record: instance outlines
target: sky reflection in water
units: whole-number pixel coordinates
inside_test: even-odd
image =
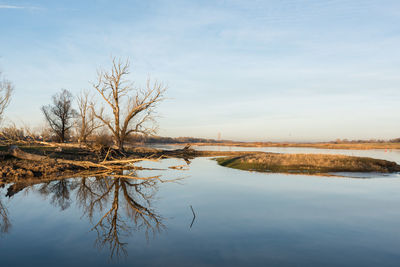
[[[397,266],[400,261],[400,193],[400,183],[398,175],[373,179],[332,178],[313,176],[255,173],[220,167],[215,162],[205,158],[194,159],[188,171],[167,170],[142,172],[142,177],[162,173],[164,178],[188,177],[177,182],[141,181],[118,179],[71,179],[36,185],[25,189],[14,186],[15,193],[10,198],[10,188],[1,189],[0,203],[6,208],[10,226],[8,231],[2,231],[0,239],[1,266],[121,266],[144,265],[203,266],[207,265],[230,266]],[[178,160],[165,160],[156,166],[162,168],[185,163]],[[190,205],[194,208],[196,219],[190,229],[193,216]],[[144,163],[149,166],[155,163]]]

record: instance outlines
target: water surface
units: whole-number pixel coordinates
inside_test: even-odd
[[[319,154],[336,154],[352,156],[366,157],[370,157],[374,158],[383,159],[396,162],[400,164],[400,149],[378,149],[362,150],[340,149],[322,149],[318,148],[296,147],[248,147],[226,146],[195,146],[195,145],[191,147],[197,150],[214,151],[256,151],[278,153],[296,153]],[[162,149],[166,149],[170,150],[175,149],[180,149],[184,147],[184,145],[154,145],[151,147]]]
[[[160,163],[143,163],[144,166],[151,166],[164,169],[137,173],[141,176],[162,175],[161,180],[151,181],[97,177],[68,179],[37,184],[31,186],[21,183],[6,185],[0,191],[2,210],[0,245],[0,266],[235,266],[400,266],[400,175],[380,176],[372,175],[367,179],[338,178],[314,176],[258,173],[225,168],[206,158],[197,158],[192,161],[187,171],[170,170],[167,166],[185,164],[182,160],[165,160]],[[172,182],[164,182],[175,178],[185,178]],[[194,218],[190,205],[196,213]]]

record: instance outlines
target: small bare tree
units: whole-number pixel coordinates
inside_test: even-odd
[[[78,116],[79,114],[78,123],[78,135],[79,135],[78,139],[79,143],[86,143],[88,137],[92,135],[96,129],[100,128],[103,125],[95,118],[93,110],[90,107],[91,102],[91,98],[88,91],[82,91],[80,95],[77,97],[78,109]]]
[[[132,83],[126,80],[129,70],[130,65],[128,60],[124,62],[120,59],[113,58],[111,72],[101,71],[98,74],[98,79],[97,83],[93,84],[94,89],[100,94],[108,109],[113,114],[110,117],[105,111],[104,105],[100,109],[96,109],[94,102],[91,106],[95,117],[101,121],[113,134],[115,144],[119,150],[124,150],[124,143],[126,139],[131,133],[150,134],[155,133],[154,120],[154,113],[156,105],[165,98],[163,96],[167,88],[161,83],[156,82],[152,83],[148,79],[145,89],[134,88]]]
[[[68,139],[68,134],[73,125],[73,118],[76,116],[77,112],[73,109],[72,104],[73,97],[71,93],[66,89],[62,89],[60,93],[53,95],[52,100],[53,103],[50,105],[44,106],[43,105],[41,109],[46,119],[54,133],[56,134],[60,142],[64,142]]]
[[[14,89],[14,88],[13,84],[11,82],[4,78],[2,80],[2,74],[0,71],[0,119],[1,121],[5,108],[9,105],[11,98],[12,93]]]

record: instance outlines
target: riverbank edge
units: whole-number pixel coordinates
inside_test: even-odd
[[[2,151],[0,163],[0,178],[2,182],[18,179],[30,179],[56,176],[58,177],[62,176],[89,175],[96,172],[103,171],[111,174],[115,170],[128,170],[132,169],[141,170],[132,163],[144,160],[158,161],[162,159],[173,158],[184,159],[188,165],[191,159],[198,157],[219,157],[217,161],[219,165],[244,170],[248,170],[264,172],[273,172],[309,174],[313,174],[335,172],[380,172],[384,173],[391,172],[395,170],[400,171],[400,166],[393,162],[383,160],[368,158],[337,155],[324,155],[327,159],[332,160],[343,159],[362,162],[366,164],[358,164],[361,168],[345,168],[341,166],[328,167],[315,164],[308,165],[303,163],[299,164],[268,164],[261,162],[249,162],[264,157],[274,158],[277,159],[283,157],[297,157],[301,154],[285,154],[253,151],[203,151],[190,148],[171,150],[164,150],[151,148],[139,147],[132,148],[126,151],[124,155],[117,155],[109,156],[109,151],[104,153],[96,153],[83,147],[68,147],[32,146],[20,147],[20,153],[28,153],[28,158],[40,156],[44,160],[38,160],[34,161],[27,159],[18,158],[9,153]],[[120,164],[113,170],[105,169],[111,165],[104,166],[104,162],[109,163],[110,158],[115,161],[126,162],[127,164]],[[308,158],[317,156],[322,154],[302,154],[303,156]]]
[[[198,157],[237,156],[250,153],[258,153],[260,152],[214,151],[200,151],[192,149],[186,149],[166,150],[138,147],[129,149],[122,153],[112,150],[107,150],[100,152],[91,150],[85,147],[73,146],[69,144],[68,146],[42,146],[38,145],[30,146],[22,146],[11,148],[13,146],[4,146],[0,147],[0,181],[5,182],[17,179],[28,179],[85,175],[89,175],[96,172],[111,173],[124,170],[140,170],[140,167],[135,166],[135,163],[142,161],[157,161],[162,159],[173,158],[183,159],[189,164],[191,159]]]

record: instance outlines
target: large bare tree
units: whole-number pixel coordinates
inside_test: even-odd
[[[4,78],[2,78],[2,74],[0,71],[0,119],[1,121],[5,108],[9,105],[11,98],[12,93],[14,89],[14,88],[13,84],[11,82]]]
[[[93,110],[90,108],[91,100],[90,95],[88,91],[82,91],[80,95],[77,98],[79,119],[78,120],[78,141],[83,143],[87,143],[87,138],[93,134],[96,129],[100,128],[103,125],[95,118]]]
[[[154,133],[156,129],[154,126],[154,110],[158,103],[164,99],[163,96],[167,88],[161,83],[157,82],[151,83],[148,78],[145,88],[135,88],[132,83],[127,80],[130,65],[128,60],[124,61],[114,58],[112,62],[112,67],[110,71],[99,71],[97,83],[93,84],[94,89],[99,93],[107,109],[103,106],[98,109],[95,104],[91,105],[94,115],[98,119],[112,132],[115,144],[120,150],[124,151],[124,143],[126,139],[131,133],[150,134]]]
[[[76,116],[77,112],[73,109],[72,104],[73,97],[71,93],[66,89],[62,89],[62,91],[52,96],[52,104],[44,106],[41,108],[44,115],[51,128],[58,138],[60,142],[64,142],[67,140],[69,132],[73,125],[73,120]]]

